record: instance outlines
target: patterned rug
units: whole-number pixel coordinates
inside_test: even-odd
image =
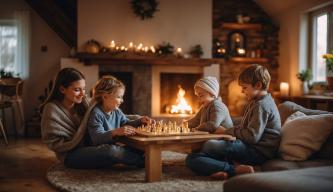
[[[184,162],[185,154],[166,151],[162,153],[163,165],[163,170],[162,181],[150,183],[145,182],[145,174],[144,169],[137,169],[121,166],[110,169],[96,170],[84,170],[70,169],[65,167],[61,164],[56,164],[49,169],[47,173],[47,178],[51,184],[62,191],[77,192],[100,192],[98,191],[106,192],[110,191],[125,192],[131,191],[136,192],[157,191],[161,192],[188,191],[223,192],[223,182],[211,180],[209,177],[204,177],[196,175],[184,166]]]

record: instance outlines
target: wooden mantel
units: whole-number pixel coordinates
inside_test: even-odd
[[[127,64],[143,65],[147,65],[182,66],[209,66],[213,64],[222,64],[226,61],[223,59],[207,59],[193,58],[189,58],[165,57],[161,56],[161,57],[156,56],[146,57],[142,56],[130,57],[123,55],[124,56],[116,55],[116,56],[109,54],[96,54],[82,53],[78,53],[76,56],[80,61],[87,65],[95,64],[99,65],[122,64],[120,65]]]

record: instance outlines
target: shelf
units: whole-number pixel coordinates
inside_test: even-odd
[[[222,27],[223,29],[240,30],[260,30],[262,29],[262,25],[260,24],[247,24],[231,23],[222,23]]]
[[[266,58],[258,58],[242,57],[233,57],[228,60],[232,62],[247,63],[267,63],[268,61],[268,59]]]
[[[171,57],[165,56],[167,57],[159,56],[137,56],[129,54],[118,55],[106,54],[102,53],[100,54],[78,53],[76,56],[78,59],[88,65],[90,64],[105,65],[115,64],[124,65],[128,64],[130,65],[134,64],[135,65],[156,65],[179,66],[209,66],[213,64],[219,64],[224,63],[224,59],[218,59],[214,58],[210,59],[209,58],[205,59],[195,58],[181,58],[170,56]]]

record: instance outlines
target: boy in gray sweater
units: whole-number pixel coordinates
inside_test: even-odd
[[[240,75],[238,80],[239,84],[242,88],[242,91],[246,96],[249,102],[245,110],[245,113],[240,125],[227,129],[221,125],[214,133],[234,135],[237,139],[235,141],[211,140],[205,143],[201,152],[189,154],[186,160],[186,165],[195,172],[204,175],[208,175],[214,178],[221,179],[225,179],[233,176],[237,174],[252,173],[255,171],[251,165],[263,164],[266,160],[273,158],[279,146],[281,125],[279,112],[271,96],[267,91],[269,86],[270,78],[269,72],[265,67],[258,65],[252,65],[243,71]]]

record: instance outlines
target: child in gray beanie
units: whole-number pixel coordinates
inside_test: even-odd
[[[211,133],[215,132],[218,127],[222,126],[226,128],[232,127],[233,125],[228,109],[219,96],[219,84],[218,80],[214,77],[209,76],[200,79],[196,82],[194,86],[195,94],[197,95],[199,103],[200,103],[201,107],[199,111],[193,118],[188,121],[189,128],[202,131],[207,131]]]

